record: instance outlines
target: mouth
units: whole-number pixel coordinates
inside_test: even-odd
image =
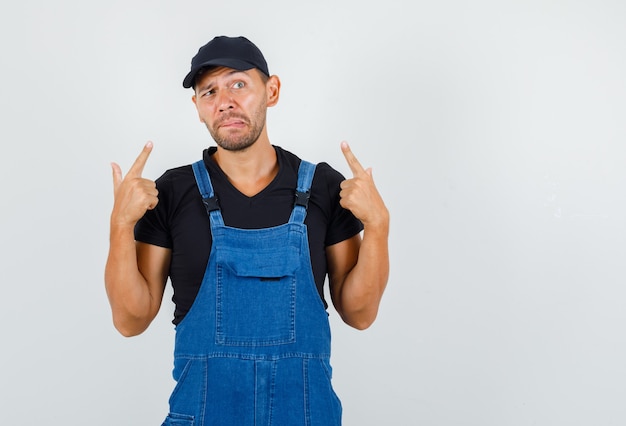
[[[235,129],[244,127],[246,124],[245,119],[241,118],[230,117],[222,120],[218,123],[218,127],[223,128],[228,128]]]

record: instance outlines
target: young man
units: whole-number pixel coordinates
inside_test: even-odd
[[[198,163],[168,170],[155,183],[140,176],[153,146],[148,142],[124,178],[118,164],[112,163],[115,198],[111,216],[110,249],[105,272],[105,282],[115,326],[124,337],[141,334],[158,314],[168,276],[174,289],[176,335],[174,373],[177,385],[170,399],[170,411],[163,425],[340,425],[342,408],[330,381],[330,330],[322,288],[327,275],[332,303],[345,322],[356,329],[367,329],[375,319],[388,277],[388,240],[389,214],[368,170],[362,167],[345,142],[340,146],[354,176],[347,180],[325,162],[315,166],[270,143],[266,127],[266,109],[279,102],[280,78],[270,74],[262,52],[246,38],[218,36],[200,48],[182,85],[195,91],[192,97],[201,121],[206,125],[217,146],[207,149]]]

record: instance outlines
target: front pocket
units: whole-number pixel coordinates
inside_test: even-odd
[[[169,408],[171,421],[177,422],[194,420],[193,415],[198,415],[204,411],[204,407],[206,403],[205,398],[207,390],[207,362],[206,358],[196,358],[192,359],[180,358],[175,358],[175,366],[173,374],[176,381],[176,385],[169,398]],[[176,425],[185,425],[193,423],[165,423]]]
[[[237,275],[232,269],[218,264],[217,269],[216,330],[216,343],[221,345],[240,346],[265,346],[290,343],[295,342],[295,314],[296,280],[294,275],[266,277],[245,277]]]
[[[332,370],[328,359],[317,359],[309,361],[307,370],[308,384],[307,394],[308,411],[311,415],[310,424],[322,426],[341,425],[342,409],[342,405],[333,388],[331,380]]]
[[[217,345],[242,346],[266,346],[291,343],[295,342],[296,290],[296,274],[300,266],[301,248],[304,236],[301,228],[290,225],[267,230],[241,230],[233,231],[229,234],[231,244],[216,245],[215,255],[216,263],[216,340]]]
[[[194,417],[192,416],[174,413],[169,413],[162,425],[163,426],[194,426]]]

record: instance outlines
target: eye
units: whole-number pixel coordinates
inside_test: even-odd
[[[210,96],[216,92],[212,89],[210,89],[205,91],[201,94],[202,97],[206,97]]]
[[[241,81],[238,81],[234,83],[232,87],[236,89],[240,89],[244,87],[245,85],[245,83]]]

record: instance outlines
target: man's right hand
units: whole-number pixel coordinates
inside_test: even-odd
[[[153,147],[153,143],[148,141],[124,178],[122,176],[122,171],[120,166],[116,163],[111,163],[113,175],[114,193],[114,205],[111,217],[111,225],[134,226],[138,220],[142,218],[146,211],[155,208],[158,202],[158,193],[155,182],[142,177],[142,172]]]

